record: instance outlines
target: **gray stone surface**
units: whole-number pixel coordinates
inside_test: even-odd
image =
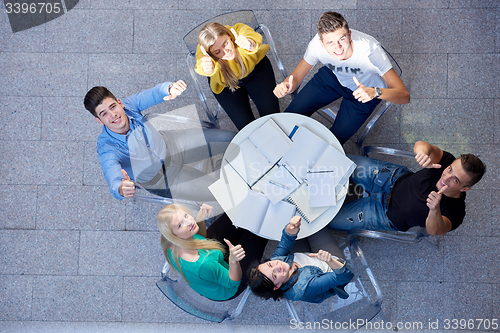
[[[403,71],[402,79],[411,93],[411,104],[393,105],[369,135],[366,143],[410,150],[416,140],[427,140],[457,155],[465,151],[478,154],[488,166],[487,175],[467,194],[467,213],[464,223],[446,236],[429,237],[440,249],[432,250],[423,244],[405,245],[393,242],[359,238],[359,242],[384,294],[383,308],[387,319],[393,322],[440,321],[439,331],[422,327],[422,332],[449,332],[442,325],[445,318],[500,318],[498,249],[499,227],[500,149],[499,51],[500,47],[499,2],[495,0],[387,0],[235,1],[81,0],[74,9],[49,23],[13,34],[4,6],[0,6],[0,189],[0,333],[169,332],[292,332],[284,302],[264,301],[252,295],[240,317],[233,322],[213,324],[194,318],[176,307],[154,286],[165,259],[160,247],[155,215],[162,205],[114,199],[102,175],[96,152],[96,140],[102,129],[82,105],[86,91],[96,85],[105,85],[121,99],[164,81],[184,80],[189,87],[181,97],[149,109],[146,113],[165,113],[190,104],[196,105],[200,119],[206,119],[186,65],[186,48],[181,37],[195,26],[216,15],[244,8],[253,9],[258,20],[269,27],[288,74],[299,63],[310,40],[316,32],[317,20],[325,10],[338,10],[346,17],[351,28],[371,34],[381,42],[397,60]],[[378,158],[406,165],[413,170],[420,169],[414,161],[374,154]],[[216,103],[204,77],[199,77],[211,107],[215,109]],[[223,129],[236,130],[222,109],[219,123]],[[350,141],[344,145],[346,152],[357,153],[356,146]],[[278,243],[274,241],[267,246],[266,255],[270,256]],[[291,97],[280,100],[282,111],[289,105]],[[308,81],[321,66],[317,64],[304,80]],[[329,122],[316,113],[313,117],[329,127]],[[345,240],[345,233],[335,233],[336,239]],[[466,329],[459,332],[485,332],[480,329]]]

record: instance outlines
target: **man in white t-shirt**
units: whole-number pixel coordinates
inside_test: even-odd
[[[387,56],[376,39],[368,35],[355,30],[350,30],[346,21],[339,13],[331,12],[324,12],[317,25],[318,33],[311,41],[303,58],[289,77],[275,87],[274,92],[279,99],[291,93],[298,87],[306,75],[319,60],[324,65],[300,91],[284,112],[299,113],[310,116],[317,110],[342,97],[343,99],[335,121],[331,130],[342,144],[348,140],[361,126],[381,100],[385,100],[398,104],[405,104],[410,102],[410,95],[404,84],[393,68]]]

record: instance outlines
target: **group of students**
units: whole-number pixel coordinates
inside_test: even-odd
[[[459,159],[426,142],[418,141],[414,148],[416,159],[423,169],[415,173],[401,166],[358,156],[348,156],[358,165],[350,180],[363,187],[368,196],[345,205],[327,227],[306,239],[295,242],[301,223],[300,216],[293,217],[283,231],[278,247],[270,260],[261,260],[268,241],[246,230],[236,228],[224,213],[206,229],[205,220],[212,214],[212,207],[204,203],[195,218],[187,207],[176,204],[166,206],[158,213],[157,222],[161,235],[161,243],[166,259],[199,294],[213,300],[226,300],[236,297],[249,285],[254,293],[265,298],[300,300],[318,303],[334,295],[344,299],[349,296],[344,288],[354,276],[328,229],[406,230],[415,225],[425,226],[430,234],[443,235],[461,224],[465,215],[465,192],[482,177],[487,168],[477,156],[470,154],[462,155]],[[400,104],[409,103],[410,95],[379,43],[371,36],[348,28],[347,21],[337,12],[324,12],[318,23],[318,32],[309,44],[304,57],[288,78],[276,85],[272,66],[266,55],[270,47],[262,43],[262,36],[246,25],[239,23],[232,27],[210,22],[200,31],[195,71],[207,78],[214,96],[239,130],[254,120],[249,98],[253,100],[261,116],[280,112],[278,99],[294,92],[318,60],[324,65],[303,87],[285,111],[310,115],[320,108],[342,97],[340,108],[331,130],[342,144],[364,123],[381,99]],[[223,152],[236,133],[217,129],[203,129],[203,136],[210,149],[201,151],[190,142],[194,134],[189,131],[156,131],[142,115],[142,111],[165,100],[174,99],[186,89],[186,84],[180,80],[176,82],[165,82],[121,101],[104,87],[94,87],[85,95],[84,105],[103,127],[97,146],[99,160],[112,194],[118,199],[134,196],[136,183],[160,195],[173,198],[205,202],[214,200],[207,187],[215,180],[204,176],[187,164]]]

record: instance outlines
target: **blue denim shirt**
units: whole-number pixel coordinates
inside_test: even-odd
[[[287,290],[284,295],[287,299],[294,300],[300,300],[313,303],[320,303],[333,295],[337,295],[341,298],[348,298],[348,294],[342,289],[337,286],[343,286],[349,282],[354,275],[346,265],[336,272],[329,272],[325,273],[319,268],[315,266],[306,266],[298,268],[298,276],[297,281],[295,273],[280,289]],[[272,260],[280,260],[292,265],[294,257],[290,252],[297,236],[287,233],[286,226],[283,230],[281,239],[276,250],[273,255]]]
[[[151,146],[150,152],[161,151],[158,155],[164,155],[163,150],[166,155],[166,149],[164,140],[158,140],[159,134],[153,127],[148,124],[146,119],[140,113],[146,109],[162,102],[164,97],[169,95],[168,88],[171,82],[165,82],[122,100],[125,112],[129,119],[130,131],[124,135],[115,133],[111,131],[104,125],[102,131],[97,140],[97,151],[100,164],[105,178],[110,188],[112,195],[121,201],[124,197],[119,194],[118,189],[122,181],[123,177],[121,173],[121,169],[125,170],[132,180],[136,180],[133,170],[130,155],[129,139],[134,132],[140,135],[144,134],[146,139]],[[158,163],[163,163],[160,157]]]

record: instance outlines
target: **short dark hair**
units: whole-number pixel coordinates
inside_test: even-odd
[[[335,31],[341,28],[345,28],[349,32],[349,27],[347,22],[343,16],[336,12],[328,11],[323,13],[320,18],[317,27],[318,33],[320,38],[322,38],[322,35],[328,33]]]
[[[467,174],[472,178],[467,186],[468,187],[472,186],[481,180],[486,171],[486,165],[482,162],[478,156],[471,154],[461,154],[460,158],[462,165],[462,167]]]
[[[96,86],[88,91],[84,99],[84,106],[94,117],[98,118],[96,111],[95,111],[98,105],[102,104],[104,99],[109,97],[117,101],[116,97],[105,87],[101,86]]]

